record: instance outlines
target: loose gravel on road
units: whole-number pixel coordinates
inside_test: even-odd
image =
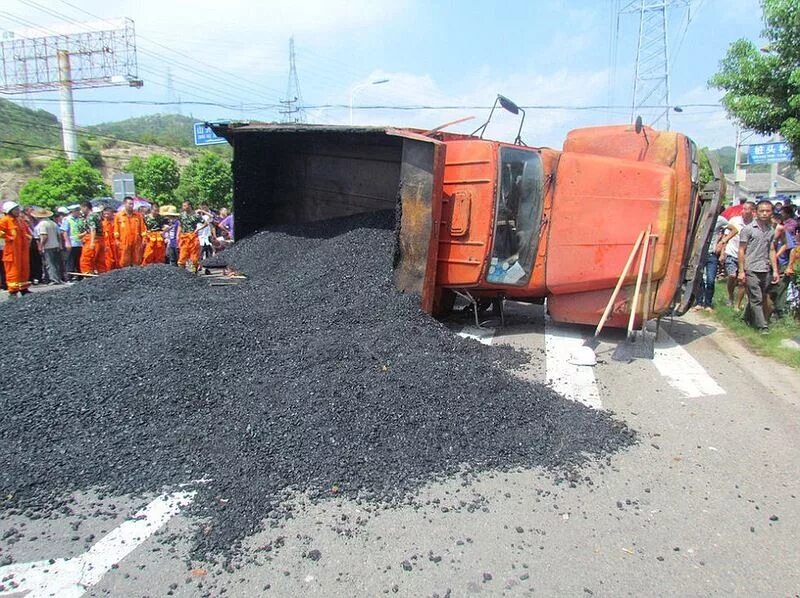
[[[242,539],[259,528],[265,518],[286,516],[280,505],[293,490],[323,498],[342,495],[388,503],[402,502],[424,483],[459,472],[543,466],[565,472],[589,459],[603,457],[633,442],[633,432],[607,415],[568,401],[542,385],[529,383],[507,372],[528,357],[514,351],[462,339],[419,310],[418,299],[395,291],[391,279],[394,243],[393,214],[353,218],[300,229],[263,232],[240,242],[222,256],[249,278],[236,286],[210,287],[204,279],[165,265],[116,271],[58,292],[23,298],[0,305],[3,346],[0,357],[0,506],[7,512],[45,513],[75,490],[101,486],[110,494],[150,492],[203,478],[191,511],[203,518],[195,540],[195,557],[229,556]]]

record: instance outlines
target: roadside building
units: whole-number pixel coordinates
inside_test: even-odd
[[[740,182],[738,186],[738,197],[733,197],[735,185],[732,174],[726,174],[726,201],[736,204],[741,199],[756,201],[759,199],[768,198],[771,179],[771,173],[757,173],[747,172],[745,180]],[[778,175],[775,201],[784,201],[791,200],[796,205],[800,205],[800,184],[786,177]]]

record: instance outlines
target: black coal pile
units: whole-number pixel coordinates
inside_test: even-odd
[[[321,497],[335,493],[392,503],[403,500],[423,483],[464,470],[544,466],[563,470],[632,443],[632,432],[606,415],[563,399],[544,386],[528,384],[505,371],[520,362],[520,353],[461,339],[419,310],[417,298],[397,293],[391,281],[394,240],[392,214],[345,220],[305,229],[261,232],[225,252],[226,260],[249,277],[235,287],[209,287],[204,280],[165,265],[119,271],[58,291],[0,304],[0,327],[5,335],[0,360],[0,507],[45,511],[75,490],[99,486],[114,494],[152,491],[203,478],[192,509],[207,520],[196,539],[197,556],[226,554],[267,518],[280,515],[279,506],[290,489]]]

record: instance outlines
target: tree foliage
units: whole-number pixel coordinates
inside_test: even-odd
[[[800,164],[800,4],[795,0],[761,0],[765,28],[762,34],[769,42],[764,51],[759,50],[750,40],[740,39],[729,46],[727,54],[720,64],[719,72],[712,77],[709,84],[726,92],[722,100],[729,114],[747,128],[766,135],[780,133],[792,146],[796,164]]]
[[[701,191],[713,178],[713,173],[708,155],[711,151],[708,147],[704,147],[699,150],[698,157],[698,164],[699,168],[698,175],[698,187]]]
[[[126,167],[134,176],[137,194],[161,203],[169,203],[175,200],[175,192],[180,182],[180,170],[175,160],[169,156],[155,153],[144,159],[137,157],[132,158]]]
[[[198,156],[193,157],[184,169],[181,178],[181,183],[177,194],[180,199],[191,201],[195,204],[207,204],[212,208],[229,207],[232,200],[232,176],[230,164],[217,154],[205,151]]]
[[[87,160],[80,158],[72,162],[60,158],[52,161],[44,168],[38,177],[31,178],[20,190],[20,202],[24,205],[36,205],[52,209],[58,206],[62,206],[109,194],[109,189],[104,183],[100,172],[91,166]]]

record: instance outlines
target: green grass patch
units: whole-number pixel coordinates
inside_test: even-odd
[[[727,290],[724,282],[718,282],[714,297],[714,309],[711,313],[713,318],[737,335],[752,349],[757,353],[768,356],[793,367],[800,369],[800,351],[780,346],[783,339],[795,339],[800,338],[800,322],[789,315],[778,321],[772,320],[769,325],[769,333],[765,335],[756,330],[743,321],[741,312],[737,312],[725,304],[727,297]]]

